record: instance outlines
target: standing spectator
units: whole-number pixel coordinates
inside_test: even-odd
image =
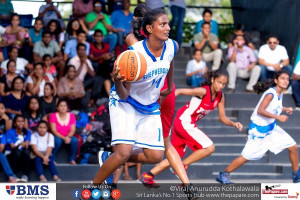
[[[25,93],[24,88],[25,86],[23,78],[22,78],[19,76],[18,76],[14,78],[12,82],[11,91],[9,94],[9,95],[3,97],[3,101],[5,105],[6,109],[6,113],[10,114],[10,118],[14,118],[15,115],[22,115],[22,111],[23,111],[29,99],[29,96]]]
[[[170,26],[171,30],[173,29],[175,24],[176,24],[176,41],[177,41],[180,47],[182,42],[183,28],[183,24],[185,16],[186,7],[185,0],[170,0],[169,3],[172,15],[172,19],[170,23]]]
[[[29,145],[31,138],[31,131],[25,128],[25,120],[23,116],[21,115],[17,115],[14,117],[13,124],[13,128],[8,130],[6,134],[7,139],[8,149],[12,152],[8,155],[8,159],[12,167],[13,171],[17,171],[17,167],[23,166],[20,168],[23,172],[23,176],[22,174],[20,181],[25,182],[29,181],[28,180],[28,175],[30,171],[30,158]]]
[[[102,31],[104,36],[104,37],[103,41],[109,43],[110,45],[110,51],[112,52],[114,49],[117,43],[117,36],[114,34],[109,34],[109,32],[117,32],[121,30],[122,29],[115,29],[111,24],[111,23],[110,19],[108,15],[102,12],[102,7],[101,0],[93,0],[93,11],[88,14],[87,13],[86,20],[89,30],[94,30],[98,29]]]
[[[81,20],[77,18],[74,18],[68,23],[65,36],[65,43],[70,40],[73,39],[77,39],[77,37],[78,33],[83,31],[87,34],[88,34],[88,30],[84,22],[84,21]]]
[[[0,96],[4,96],[8,95],[11,90],[12,84],[13,79],[18,76],[15,72],[16,70],[16,62],[14,60],[10,60],[7,64],[7,74],[6,74],[1,77],[0,78]]]
[[[93,11],[93,1],[91,0],[74,0],[73,3],[73,17],[78,18],[84,21],[87,14]]]
[[[43,63],[36,63],[34,66],[34,67],[32,75],[28,76],[27,81],[26,79],[28,91],[33,95],[36,95],[40,97],[44,95],[44,87],[47,82],[51,83],[53,85],[54,89],[54,95],[56,95],[56,86],[53,77],[49,74],[45,73],[43,69]]]
[[[24,112],[23,113],[24,119],[25,117],[25,126],[23,126],[27,129],[29,129],[33,132],[35,132],[38,125],[38,122],[42,120],[45,114],[46,113],[40,112],[39,111],[39,102],[37,97],[33,96],[29,98],[29,100],[26,107]]]
[[[98,75],[104,78],[104,85],[106,93],[109,95],[111,88],[111,74],[113,67],[112,59],[112,55],[109,50],[109,44],[104,42],[102,42],[103,38],[103,35],[101,30],[96,30],[94,33],[94,42],[90,42],[90,48],[89,57],[92,62],[93,67],[96,71],[96,75]]]
[[[43,22],[41,18],[36,18],[35,20],[34,27],[29,29],[29,46],[32,47],[33,47],[35,43],[42,40],[43,24]]]
[[[241,24],[238,24],[235,26],[234,33],[229,35],[228,44],[228,49],[230,49],[233,45],[234,47],[234,41],[236,37],[236,36],[241,35],[244,37],[245,43],[248,46],[253,50],[255,50],[255,46],[254,45],[251,41],[250,39],[250,35],[248,33],[244,32],[245,26]]]
[[[31,137],[31,146],[33,153],[37,156],[34,158],[35,166],[36,170],[41,182],[46,182],[47,180],[44,174],[43,166],[48,166],[50,172],[52,176],[54,181],[59,182],[61,181],[58,176],[57,170],[55,165],[54,160],[52,153],[52,151],[54,147],[54,136],[46,130],[48,130],[48,125],[46,121],[42,120],[43,121],[39,121],[37,126],[37,130]]]
[[[207,66],[206,68],[206,64],[202,59],[202,54],[201,50],[195,49],[194,51],[193,58],[195,59],[190,60],[187,64],[186,70],[187,84],[190,85],[195,88],[200,86],[198,85],[203,82],[204,79],[202,77],[208,70]]]
[[[6,74],[7,72],[7,65],[9,61],[10,60],[14,60],[16,65],[16,71],[15,69],[16,74],[24,78],[26,77],[27,73],[26,71],[28,71],[32,70],[33,66],[32,64],[31,64],[25,59],[21,57],[18,57],[19,53],[19,52],[18,48],[14,47],[13,46],[9,52],[9,59],[8,59],[1,63],[1,70],[2,74]]]
[[[47,29],[51,32],[52,36],[52,40],[56,41],[58,44],[60,49],[61,47],[62,49],[62,46],[64,42],[64,36],[65,36],[58,21],[53,19],[49,21],[47,25]]]
[[[72,58],[77,55],[77,51],[76,48],[78,44],[85,44],[86,46],[86,55],[89,55],[90,44],[86,41],[87,36],[86,32],[82,31],[79,31],[77,37],[77,39],[72,39],[67,42],[65,46],[64,53],[64,60],[67,61],[67,60]]]
[[[33,55],[34,61],[35,63],[40,62],[42,62],[42,58],[45,54],[49,54],[52,58],[52,61],[54,64],[59,70],[58,69],[60,78],[63,75],[65,64],[61,50],[58,45],[57,42],[52,40],[52,35],[50,31],[44,30],[42,34],[42,41],[35,43],[33,51]]]
[[[52,76],[54,80],[55,85],[57,82],[57,78],[56,80],[57,75],[57,71],[55,66],[53,65],[51,56],[49,54],[45,54],[43,57],[43,69],[45,74],[48,74]]]
[[[44,96],[40,97],[39,99],[39,103],[40,107],[39,112],[46,113],[48,118],[48,115],[55,112],[56,110],[56,104],[58,100],[59,99],[55,96],[54,95],[54,88],[52,84],[50,83],[46,83],[44,87]]]
[[[300,60],[295,67],[293,72],[291,86],[292,86],[293,96],[296,104],[296,108],[295,109],[299,111],[300,111]]]
[[[44,26],[46,27],[50,20],[54,19],[59,21],[60,24],[63,29],[65,28],[65,25],[62,19],[62,17],[57,7],[53,5],[53,4],[52,0],[45,0],[46,4],[47,5],[42,5],[39,9],[39,13],[38,17],[41,18],[42,18]]]
[[[293,69],[293,68],[289,63],[289,58],[286,50],[284,46],[280,45],[279,46],[279,41],[277,36],[272,35],[268,37],[267,44],[261,46],[259,50],[258,59],[258,63],[260,64],[261,68],[260,80],[262,81],[268,78],[273,78],[274,73],[282,69],[286,70],[289,74],[291,76]]]
[[[203,19],[199,21],[196,25],[196,29],[195,34],[199,33],[203,31],[202,28],[202,24],[205,22],[209,23],[211,27],[211,28],[210,32],[214,34],[218,37],[218,25],[216,21],[214,20],[212,20],[212,12],[211,10],[206,8],[203,12],[202,16],[203,18]]]
[[[59,81],[58,86],[58,96],[67,99],[69,103],[71,111],[72,110],[80,110],[82,109],[86,111],[88,103],[88,99],[83,96],[85,96],[85,92],[83,82],[77,77],[76,76],[76,70],[74,66],[69,64],[66,76],[62,77]]]
[[[131,23],[133,19],[133,15],[130,11],[129,9],[130,7],[130,0],[123,0],[122,6],[122,10],[117,10],[113,11],[110,17],[111,22],[113,27],[119,30],[120,31],[116,32],[118,39],[118,45],[122,45],[124,41],[124,37],[131,32]]]
[[[250,77],[250,79],[246,87],[246,92],[254,92],[253,87],[257,82],[259,78],[261,69],[259,65],[256,65],[256,59],[254,54],[251,48],[247,46],[246,47],[245,40],[243,36],[244,35],[237,35],[234,41],[234,46],[229,49],[228,51],[228,55],[227,56],[230,61],[229,66],[228,64],[227,70],[229,74],[228,89],[228,93],[233,93],[235,89],[236,76],[237,77],[243,78],[245,79]]]
[[[214,61],[213,62],[212,70],[216,70],[219,69],[221,63],[222,55],[222,50],[218,48],[219,41],[217,36],[213,33],[211,33],[211,26],[209,22],[204,22],[202,25],[201,32],[195,35],[194,36],[194,44],[196,49],[200,49],[202,51],[203,55],[203,60],[206,62]]]
[[[62,144],[69,145],[70,149],[70,153],[69,160],[71,164],[76,164],[75,160],[78,147],[78,139],[74,136],[76,128],[75,126],[76,122],[76,118],[74,114],[69,112],[68,113],[68,108],[67,101],[65,100],[59,100],[57,104],[57,112],[51,114],[49,118],[50,128],[55,137],[55,143],[53,151],[53,156],[55,161],[56,160],[56,156]]]
[[[165,5],[162,0],[146,0],[146,5],[150,7],[151,9],[155,9],[159,8],[164,9]]]

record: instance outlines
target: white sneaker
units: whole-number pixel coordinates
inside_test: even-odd
[[[18,182],[28,182],[28,178],[27,175],[22,175],[20,181]]]

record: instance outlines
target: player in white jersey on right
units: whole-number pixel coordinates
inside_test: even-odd
[[[220,172],[216,179],[219,183],[228,184],[232,183],[229,178],[229,174],[241,166],[249,160],[257,160],[263,157],[268,150],[276,154],[280,153],[283,149],[288,149],[290,161],[292,166],[292,178],[294,183],[300,182],[300,171],[298,165],[298,146],[292,137],[276,124],[276,120],[282,122],[286,122],[289,116],[281,114],[282,110],[288,114],[292,114],[294,108],[290,107],[282,107],[283,90],[287,88],[289,84],[289,72],[282,70],[275,73],[274,80],[268,79],[265,81],[257,83],[254,87],[254,90],[258,93],[264,92],[251,117],[251,122],[249,126],[248,136],[248,140],[240,156],[233,161],[223,172]]]

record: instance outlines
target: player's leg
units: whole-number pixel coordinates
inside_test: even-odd
[[[205,148],[201,149],[195,151],[185,159],[183,161],[184,164],[188,166],[193,163],[206,157],[210,155],[215,151],[215,147],[214,144],[211,145]]]

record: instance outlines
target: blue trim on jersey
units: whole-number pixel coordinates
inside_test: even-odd
[[[259,133],[265,134],[267,135],[261,136],[254,136],[256,135],[252,134],[252,139],[256,138],[254,137],[262,139],[266,136],[271,134],[271,132],[274,128],[276,126],[276,122],[275,121],[272,123],[266,126],[261,126],[257,125],[251,121],[250,125],[249,126],[249,131],[255,128]]]
[[[280,96],[279,97],[275,87],[270,87],[275,90],[276,95],[277,95],[279,101],[282,97],[283,96],[282,92]]]
[[[162,129],[158,128],[159,135],[158,140],[160,143],[161,139],[161,130]]]
[[[134,49],[131,45],[130,47],[129,45],[128,50],[134,50]]]
[[[175,41],[173,40],[172,40],[174,47],[174,57],[177,53],[177,46]]]
[[[163,50],[161,55],[160,60],[163,60],[164,55],[166,48],[166,43],[164,41],[164,45]]]
[[[147,115],[159,115],[160,113],[159,106],[158,102],[153,103],[149,105],[144,105],[138,102],[130,96],[128,96],[126,100],[124,100],[120,99],[119,102],[123,102],[128,103],[132,106],[133,106],[135,110],[142,114]],[[157,110],[159,111],[156,111]],[[157,112],[154,112],[155,111]]]
[[[112,140],[111,143],[118,141],[131,142],[135,143],[135,140],[131,140],[119,139],[115,139],[117,140]]]
[[[147,146],[151,147],[155,147],[166,148],[164,146],[152,145],[147,144],[143,143],[135,142],[135,144],[138,144]]]
[[[146,44],[147,38],[143,40],[143,46],[146,52],[151,58],[153,62],[156,62],[156,58],[155,57],[149,50]]]

